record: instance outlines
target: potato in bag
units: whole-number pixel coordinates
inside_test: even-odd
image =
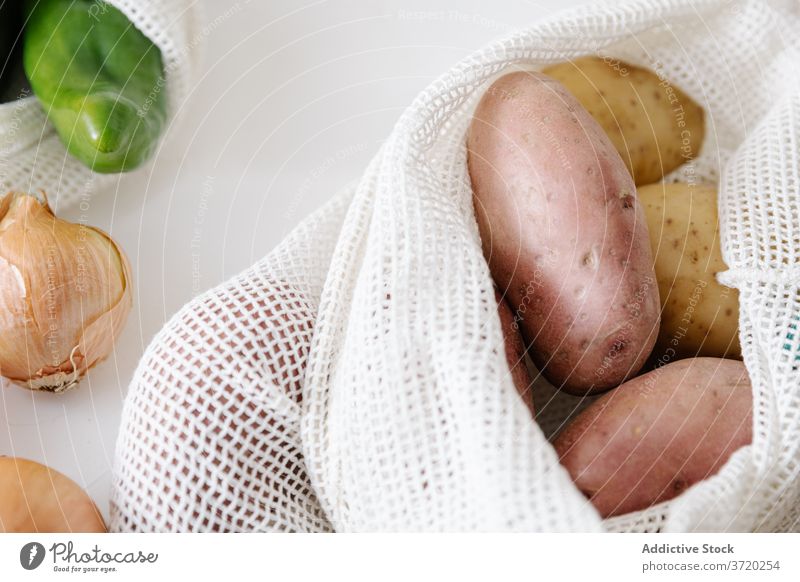
[[[677,361],[631,380],[599,398],[575,418],[553,442],[562,463],[579,489],[583,492],[604,518],[640,510],[675,497],[694,484],[717,473],[735,451],[752,441],[752,391],[745,365],[738,361],[713,358],[697,358]]]
[[[634,376],[648,357],[658,331],[659,302],[646,224],[629,172],[600,126],[558,82],[538,73],[517,72],[501,77],[486,91],[474,115],[467,138],[469,171],[473,187],[475,211],[485,255],[493,278],[505,294],[536,365],[553,385],[577,395],[607,390]]]
[[[525,347],[512,311],[499,292],[495,289],[495,299],[498,305],[498,312],[503,336],[506,360],[512,380],[519,395],[532,414],[535,414],[532,389],[532,380],[526,366],[525,359]]]
[[[716,282],[716,274],[727,269],[721,255],[717,208],[717,191],[714,185],[680,183],[666,184],[658,183],[639,188],[638,195],[647,219],[662,307],[660,331],[652,357],[663,364],[677,359],[702,356],[741,358],[741,353],[738,334],[738,291]]]
[[[701,107],[677,87],[650,70],[610,58],[585,57],[547,67],[542,72],[562,83],[578,100],[598,122],[609,137],[625,163],[638,186],[658,181],[664,176],[698,155],[704,139],[704,113]]]

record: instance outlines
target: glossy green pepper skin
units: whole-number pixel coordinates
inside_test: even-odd
[[[92,170],[102,173],[118,173],[132,170],[146,161],[154,151],[166,122],[167,102],[163,63],[159,49],[146,37],[117,9],[99,0],[29,0],[23,52],[25,71],[32,88],[69,152]]]

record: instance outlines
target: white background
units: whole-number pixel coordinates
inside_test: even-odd
[[[126,177],[92,201],[87,222],[111,232],[131,258],[135,280],[134,310],[114,355],[90,373],[78,389],[65,395],[33,394],[10,385],[0,391],[0,453],[34,459],[60,470],[85,487],[107,517],[115,441],[122,404],[135,366],[152,337],[178,308],[200,292],[243,270],[273,248],[300,220],[348,182],[356,178],[414,96],[450,66],[494,38],[573,4],[578,0],[504,0],[488,2],[449,0],[401,1],[205,0],[208,19],[205,74],[183,106],[180,122],[171,128],[152,165]],[[83,213],[76,208],[61,215],[76,221]]]

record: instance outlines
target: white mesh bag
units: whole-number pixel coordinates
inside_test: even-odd
[[[358,183],[301,224],[281,245],[250,269],[185,306],[154,339],[138,367],[125,404],[116,454],[110,527],[118,531],[298,531],[447,530],[605,531],[788,530],[797,527],[800,489],[800,340],[796,330],[800,311],[800,89],[798,83],[800,12],[795,2],[642,0],[598,5],[559,15],[494,43],[460,63],[425,90],[407,110]],[[603,521],[573,485],[546,439],[555,422],[544,416],[535,424],[515,391],[506,366],[490,276],[481,251],[466,168],[465,132],[473,106],[490,81],[511,66],[535,67],[599,52],[656,69],[706,107],[707,137],[700,156],[688,170],[719,185],[726,284],[740,289],[742,352],[754,386],[753,444],[738,451],[717,475],[691,488],[674,501],[641,512]]]
[[[27,91],[19,100],[0,105],[0,193],[12,190],[35,193],[44,190],[56,210],[82,201],[111,184],[116,177],[92,172],[80,162],[68,154],[51,124],[47,122],[46,113],[34,95]],[[199,73],[200,50],[205,34],[202,24],[199,0],[105,0],[117,8],[160,49],[163,61],[171,120],[175,117]]]

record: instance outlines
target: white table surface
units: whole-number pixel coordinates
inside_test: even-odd
[[[112,465],[121,409],[133,371],[149,341],[171,315],[196,294],[238,273],[272,249],[300,220],[348,182],[356,178],[416,94],[450,66],[495,37],[573,4],[579,0],[505,0],[479,2],[470,0],[299,1],[295,0],[204,0],[209,24],[204,74],[184,104],[181,124],[171,129],[151,166],[123,178],[93,200],[88,215],[89,222],[112,233],[129,255],[135,276],[134,310],[112,357],[91,372],[78,389],[64,395],[34,394],[10,385],[0,390],[0,453],[34,459],[60,470],[85,487],[107,517]],[[61,215],[76,221],[81,213],[76,208]]]

